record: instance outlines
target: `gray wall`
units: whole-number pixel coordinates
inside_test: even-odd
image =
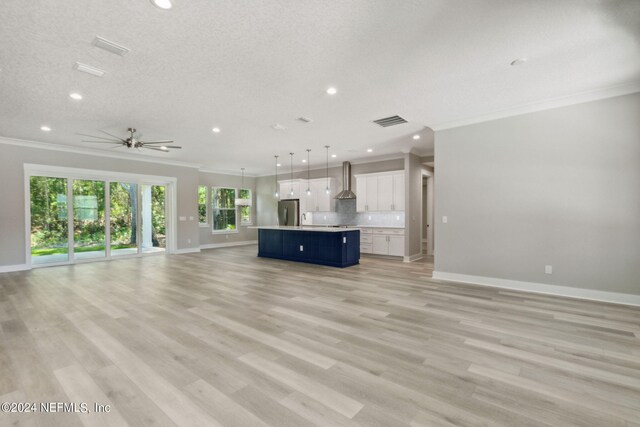
[[[436,271],[507,279],[621,293],[640,294],[640,94],[634,94],[435,132],[435,161],[439,176],[435,183],[436,209]],[[553,265],[553,275],[543,274],[546,264]],[[440,222],[443,215],[449,216],[447,225]]]
[[[212,233],[212,224],[210,223],[206,226],[199,226],[199,241],[201,245],[228,243],[250,241],[257,240],[257,230],[248,228],[249,226],[239,224],[241,218],[237,217],[237,233],[224,233],[216,234]],[[205,185],[209,187],[219,187],[240,188],[242,185],[242,177],[238,176],[204,172],[199,172],[198,177],[198,185]],[[252,190],[253,201],[252,214],[252,225],[256,225],[256,212],[257,208],[256,197],[256,178],[244,176],[244,188]],[[209,205],[209,222],[211,222],[211,208]]]
[[[422,220],[421,216],[422,206],[422,167],[420,157],[414,154],[410,153],[405,155],[405,252],[405,256],[417,256],[421,254],[421,231],[420,229]]]
[[[195,217],[194,221],[177,221],[177,249],[198,248],[197,197],[198,170],[193,168],[154,163],[95,156],[5,144],[0,142],[0,180],[3,184],[0,188],[0,257],[0,266],[25,264],[26,243],[25,238],[24,163],[118,172],[177,177],[177,216]]]

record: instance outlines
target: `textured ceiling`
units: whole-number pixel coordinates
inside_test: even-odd
[[[168,153],[146,152],[138,155],[202,164],[205,169],[237,172],[242,166],[252,175],[271,173],[274,153],[286,157],[293,150],[298,165],[311,147],[311,167],[324,165],[324,145],[330,145],[338,161],[397,154],[412,148],[422,155],[433,152],[433,128],[520,107],[640,82],[640,1],[539,0],[535,1],[459,0],[286,0],[174,0],[174,9],[164,12],[144,0],[77,1],[1,0],[0,9],[0,136],[87,148],[76,133],[98,134],[98,128],[125,136],[126,127],[134,126],[149,138],[172,138],[185,149]],[[124,58],[99,49],[90,44],[97,35],[132,49]],[[395,114],[405,117],[410,123],[382,129],[370,121]],[[102,79],[71,69],[76,61],[107,70]],[[514,67],[508,64],[519,56],[529,58],[525,65]],[[67,96],[75,90],[85,97],[78,103]],[[295,120],[302,115],[314,119],[309,125]],[[326,95],[327,86],[338,87],[338,95]],[[270,128],[275,122],[287,127],[282,132]],[[54,129],[47,134],[39,130],[43,124]],[[417,132],[424,136],[417,142],[410,137]],[[217,135],[210,131],[215,125],[223,130]],[[107,150],[124,153],[125,147]]]

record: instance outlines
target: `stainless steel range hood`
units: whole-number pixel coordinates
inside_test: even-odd
[[[351,199],[355,199],[356,195],[351,189],[351,166],[350,162],[346,161],[343,164],[343,191],[338,194],[335,198],[339,200]]]

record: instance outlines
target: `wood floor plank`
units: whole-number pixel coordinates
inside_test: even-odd
[[[276,363],[272,362],[254,354],[249,353],[240,357],[241,361],[256,369],[261,371],[267,375],[271,376],[291,388],[316,400],[342,415],[351,418],[356,415],[363,406],[363,404],[353,399],[323,385],[315,382],[303,376]]]
[[[157,256],[36,269],[30,271],[0,274],[0,400],[48,402],[90,401],[111,402],[115,415],[83,419],[80,414],[0,414],[0,425],[35,426],[77,426],[101,423],[137,426],[357,426],[629,426],[640,425],[640,308],[432,280],[433,258],[407,263],[383,258],[363,257],[359,265],[343,269],[256,257],[255,244],[180,255]]]

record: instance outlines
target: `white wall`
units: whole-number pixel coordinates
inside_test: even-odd
[[[438,170],[438,178],[435,183],[437,233],[435,264],[436,271],[636,295],[640,294],[640,93],[435,132],[435,164]],[[544,265],[553,265],[553,275],[544,274]],[[443,215],[448,217],[447,225],[440,222]]]

